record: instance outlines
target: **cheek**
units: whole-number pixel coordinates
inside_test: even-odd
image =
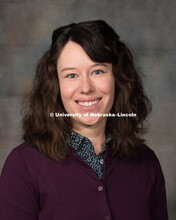
[[[64,83],[60,83],[60,93],[62,102],[66,112],[69,113],[69,111],[71,108],[73,102],[72,101],[72,97],[74,93],[74,90],[72,86],[69,86]]]
[[[100,89],[103,93],[112,97],[114,97],[115,85],[114,79],[113,78],[111,79],[112,78],[105,80],[107,81],[101,82],[101,84],[99,86]]]
[[[69,99],[73,96],[75,89],[73,85],[72,86],[69,84],[60,82],[59,84],[60,86],[60,91],[61,97],[64,101],[64,99]]]

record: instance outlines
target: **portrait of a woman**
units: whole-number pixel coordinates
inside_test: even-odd
[[[95,20],[67,25],[60,27],[53,32],[51,45],[39,62],[36,71],[26,110],[23,117],[22,124],[24,143],[14,148],[8,157],[3,167],[0,182],[0,219],[9,220],[101,220],[168,220],[166,198],[165,181],[159,160],[153,150],[145,144],[143,136],[145,132],[144,122],[151,110],[151,103],[144,91],[141,77],[135,67],[132,54],[126,44],[122,42],[116,32],[104,20]]]

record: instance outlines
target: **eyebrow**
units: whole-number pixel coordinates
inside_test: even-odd
[[[63,72],[67,70],[73,70],[77,68],[69,67],[65,67],[67,68],[64,68],[60,71]]]
[[[97,64],[93,64],[90,68],[97,66],[103,66],[107,67],[107,64],[103,63],[95,63]],[[65,71],[71,70],[75,70],[77,68],[71,67],[66,67],[67,68],[63,68],[61,71],[61,73]]]

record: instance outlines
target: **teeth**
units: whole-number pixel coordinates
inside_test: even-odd
[[[97,100],[88,102],[79,102],[77,103],[83,106],[90,106],[94,105],[98,103],[100,99]]]

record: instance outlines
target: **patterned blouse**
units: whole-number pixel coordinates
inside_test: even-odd
[[[95,152],[94,147],[89,139],[83,136],[72,130],[71,131],[71,144],[77,153],[82,159],[85,162],[94,170],[97,175],[98,178],[101,179],[103,174],[103,168],[105,148],[108,147],[108,144],[112,139],[110,135],[107,135],[105,142],[103,146],[102,150],[98,156],[97,156]]]

